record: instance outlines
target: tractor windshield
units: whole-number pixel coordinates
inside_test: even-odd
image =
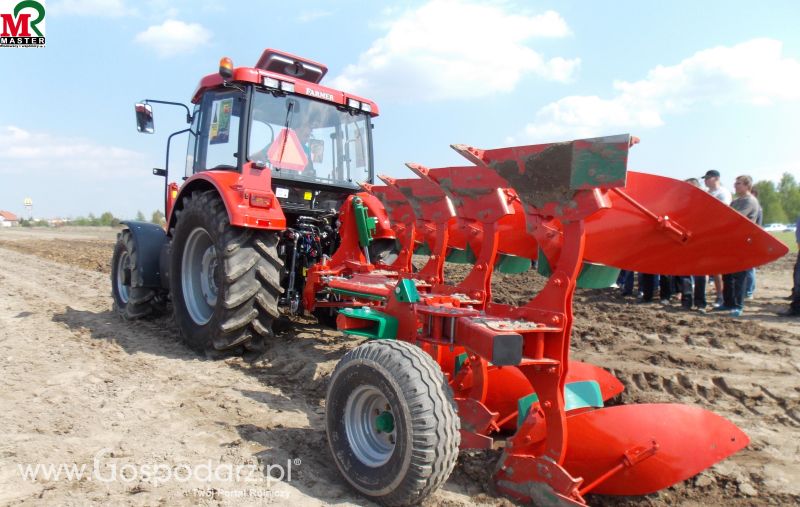
[[[352,112],[336,105],[298,96],[274,96],[268,92],[254,92],[249,139],[248,160],[261,162],[271,169],[274,178],[289,179],[356,188],[359,182],[371,181],[372,165],[369,115],[359,112]]]

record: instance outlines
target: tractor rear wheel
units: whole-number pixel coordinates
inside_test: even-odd
[[[330,381],[326,401],[326,415],[328,442],[336,464],[344,478],[361,493],[385,505],[408,505],[420,502],[439,487],[449,476],[456,462],[460,440],[459,421],[451,391],[437,363],[420,348],[406,342],[390,340],[378,340],[366,343],[347,353],[338,363]]]
[[[275,232],[242,228],[230,225],[226,208],[215,191],[193,192],[184,199],[182,208],[176,211],[177,221],[173,234],[170,257],[170,281],[175,319],[185,343],[195,351],[214,356],[220,351],[243,352],[246,356],[257,357],[266,349],[266,339],[272,336],[272,322],[279,316],[278,299],[281,292],[280,277],[283,262],[278,255],[279,234]]]
[[[156,298],[157,294],[155,289],[140,286],[138,267],[138,254],[132,234],[127,228],[117,234],[117,240],[111,262],[111,279],[113,303],[114,310],[126,320],[135,320],[156,313],[163,313],[163,305],[157,303]]]

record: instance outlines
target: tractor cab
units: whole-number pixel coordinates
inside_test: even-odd
[[[292,214],[316,214],[336,208],[349,195],[360,190],[360,182],[373,183],[372,127],[371,118],[378,115],[375,102],[319,85],[327,70],[323,64],[273,49],[266,49],[254,67],[235,67],[229,58],[221,59],[219,73],[203,77],[193,96],[194,111],[186,110],[190,123],[184,180],[207,171],[234,171],[244,176],[256,171],[269,170],[268,184],[290,223]],[[151,103],[181,104],[150,100],[136,105],[137,127],[140,132],[154,132]]]
[[[234,68],[229,58],[222,58],[219,73],[203,78],[192,100],[196,105],[187,156],[186,177],[207,170],[270,170],[272,190],[287,215],[335,209],[346,196],[360,190],[359,183],[373,181],[371,118],[377,114],[377,107],[370,101],[318,85],[327,70],[324,65],[283,52],[266,49],[255,68]]]

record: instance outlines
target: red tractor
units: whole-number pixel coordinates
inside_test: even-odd
[[[497,490],[516,499],[545,505],[584,506],[588,494],[643,495],[685,480],[746,446],[750,439],[730,421],[699,407],[671,404],[620,405],[614,400],[625,387],[609,370],[570,358],[575,288],[609,287],[621,269],[674,275],[737,272],[777,259],[788,251],[779,241],[706,193],[681,181],[627,170],[628,152],[639,139],[626,135],[493,149],[452,146],[468,163],[462,166],[432,168],[409,163],[416,177],[399,179],[382,176],[383,185],[373,184],[370,119],[378,113],[374,102],[318,85],[327,69],[319,63],[267,49],[254,68],[236,68],[224,58],[219,73],[205,77],[193,97],[194,111],[187,110],[189,141],[183,185],[165,183],[166,227],[127,221],[113,254],[112,281],[115,306],[126,319],[162,311],[169,299],[185,343],[202,353],[239,349],[252,356],[259,355],[279,313],[313,312],[320,320],[367,341],[344,355],[331,377],[326,398],[326,430],[333,460],[346,480],[365,496],[387,505],[418,504],[448,479],[460,449],[503,449],[494,477]],[[493,272],[527,272],[535,263],[547,284],[524,305],[501,304],[491,298]],[[457,284],[444,279],[444,260],[472,262],[470,272]],[[138,130],[153,132],[151,100],[136,106]],[[412,253],[427,251],[425,266],[412,265]],[[168,167],[153,172],[168,177]]]
[[[167,167],[152,172],[165,178],[166,228],[143,222],[125,222],[127,228],[120,233],[112,262],[112,287],[116,309],[124,318],[133,319],[164,310],[167,300],[171,300],[177,325],[186,344],[200,353],[231,351],[257,356],[263,349],[279,314],[301,312],[304,281],[309,268],[333,253],[339,244],[337,215],[344,199],[360,190],[359,183],[373,181],[372,122],[379,110],[374,102],[318,84],[328,70],[323,64],[267,48],[255,66],[234,68],[230,59],[221,59],[219,72],[203,78],[192,98],[193,110],[182,104],[150,99],[136,105],[137,129],[145,134],[154,132],[152,103],[177,105],[186,108],[188,128],[170,135],[187,134],[189,138],[183,184],[169,183],[169,147],[167,142]],[[395,243],[387,233],[387,241],[376,240],[370,247],[374,258],[390,254]],[[317,310],[320,319],[332,322],[330,309]]]

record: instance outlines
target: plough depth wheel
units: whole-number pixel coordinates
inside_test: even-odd
[[[337,466],[349,483],[363,494],[386,505],[405,505],[417,503],[441,485],[449,476],[456,462],[460,442],[459,421],[451,391],[437,363],[421,349],[409,343],[390,340],[380,340],[366,343],[347,353],[338,364],[331,378],[327,395],[327,430],[329,444]]]

